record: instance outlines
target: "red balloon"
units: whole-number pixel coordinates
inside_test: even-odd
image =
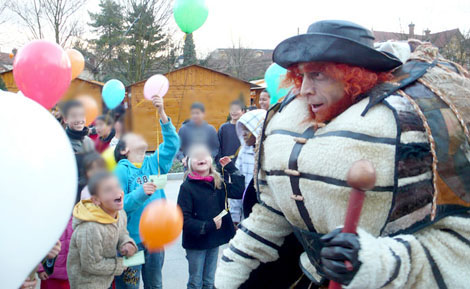
[[[163,250],[164,246],[174,241],[181,233],[183,225],[183,216],[181,208],[175,203],[164,199],[154,201],[146,206],[141,216],[139,228],[142,241],[146,248],[151,252]]]
[[[71,64],[68,55],[58,44],[44,40],[34,40],[29,43],[20,49],[15,57],[13,65],[13,73],[16,84],[21,92],[27,97],[37,102],[47,109],[51,109],[62,97],[69,87],[71,80]]]

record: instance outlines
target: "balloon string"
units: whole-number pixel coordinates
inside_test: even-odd
[[[157,149],[157,160],[158,176],[160,176],[160,170],[159,153],[159,146],[160,142],[159,137],[159,124],[160,120],[159,119],[159,115],[158,110],[156,110],[156,114],[157,128]]]
[[[135,105],[134,108],[136,108],[142,104],[145,100],[146,99],[143,99]]]

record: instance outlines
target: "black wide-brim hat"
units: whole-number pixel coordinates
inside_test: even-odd
[[[402,65],[401,61],[393,55],[376,50],[373,45],[374,37],[371,31],[359,25],[348,21],[334,20],[317,21],[310,25],[306,34],[298,35],[287,39],[281,42],[275,49],[273,53],[273,61],[283,67],[288,68],[293,65],[304,62],[329,62],[342,63],[365,68],[374,71],[388,71]]]

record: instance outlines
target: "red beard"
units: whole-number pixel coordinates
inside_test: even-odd
[[[309,121],[312,121],[318,123],[326,123],[330,121],[343,112],[352,105],[352,102],[349,96],[344,96],[344,97],[335,103],[334,103],[325,111],[315,113],[312,111],[310,105],[309,107],[310,117]]]

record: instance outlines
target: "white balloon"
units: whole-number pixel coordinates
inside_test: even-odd
[[[77,184],[77,171],[75,157],[67,136],[57,120],[43,107],[29,98],[15,94],[0,91],[0,230],[1,234],[0,243],[0,283],[2,289],[17,289],[47,254],[60,237],[71,215],[76,194]]]

